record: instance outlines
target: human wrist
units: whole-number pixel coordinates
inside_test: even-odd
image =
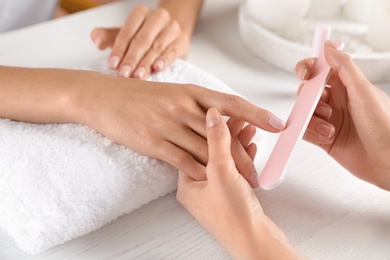
[[[169,13],[172,18],[177,21],[180,26],[182,30],[184,35],[190,39],[197,21],[203,4],[203,0],[190,0],[186,1],[168,0],[159,0],[159,7],[166,9]]]
[[[83,124],[92,127],[94,123],[96,114],[101,104],[99,104],[102,96],[105,92],[104,88],[109,85],[110,82],[108,81],[111,76],[95,72],[89,71],[79,71],[83,74],[76,77],[76,81],[73,85],[73,88],[69,89],[66,100],[67,104],[65,106],[68,108],[67,113],[70,122]]]
[[[258,224],[254,225],[252,230],[247,232],[242,239],[233,245],[230,250],[226,247],[229,252],[234,259],[274,259],[305,259],[289,242],[284,234],[268,217],[264,216],[264,220],[259,221]]]

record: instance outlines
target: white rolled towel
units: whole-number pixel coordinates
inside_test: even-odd
[[[177,187],[177,170],[164,162],[141,155],[114,142],[85,126],[76,124],[33,124],[0,119],[0,225],[15,241],[22,250],[28,253],[37,253],[93,231],[114,220],[123,214],[128,213],[155,199],[174,191]],[[237,94],[222,82],[210,74],[186,62],[178,60],[165,71],[151,75],[148,80],[165,82],[190,83],[227,93]],[[81,68],[116,75],[102,62],[95,65]],[[257,144],[262,136],[257,136]]]

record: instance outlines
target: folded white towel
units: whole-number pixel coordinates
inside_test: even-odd
[[[177,171],[171,166],[161,161],[149,158],[117,144],[85,126],[74,124],[34,124],[0,120],[0,225],[16,242],[21,249],[28,253],[36,253],[86,234],[103,226],[123,214],[128,213],[157,198],[175,190],[177,186]],[[178,61],[165,71],[150,76],[148,80],[167,82],[190,83],[199,85],[223,92],[234,93],[230,88],[210,74],[183,61]],[[115,75],[115,73],[107,68],[104,61],[96,65],[82,68]],[[260,142],[260,135],[256,138]]]

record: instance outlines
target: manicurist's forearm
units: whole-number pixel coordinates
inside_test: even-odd
[[[159,6],[164,8],[170,13],[171,17],[177,21],[180,25],[184,33],[186,33],[189,37],[191,36],[196,24],[203,4],[203,0],[159,0]]]

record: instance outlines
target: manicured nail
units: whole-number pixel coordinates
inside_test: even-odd
[[[108,64],[108,66],[112,69],[117,69],[120,61],[119,57],[115,56],[113,56],[109,59]]]
[[[286,126],[285,122],[284,122],[280,119],[279,118],[272,114],[270,114],[268,118],[268,121],[269,125],[276,129],[280,131],[284,130]]]
[[[131,73],[131,67],[128,65],[126,65],[122,67],[119,72],[119,75],[126,78],[129,78]]]
[[[255,189],[259,187],[258,176],[257,172],[255,170],[250,177],[249,176],[248,182],[253,189]]]
[[[146,69],[144,67],[140,67],[135,70],[137,71],[135,71],[133,76],[136,78],[143,79],[144,75],[145,77]]]
[[[206,117],[206,122],[207,128],[210,128],[216,125],[220,122],[221,118],[220,114],[219,113],[216,108],[212,108],[208,110]]]
[[[154,66],[153,66],[156,71],[161,71],[163,68],[165,64],[165,61],[158,59],[160,60],[157,60],[154,64]]]
[[[297,75],[301,80],[305,80],[306,78],[307,73],[307,69],[303,66],[299,67],[297,71]]]
[[[100,46],[101,42],[102,44],[102,39],[100,36],[96,38],[94,42],[95,45],[99,50]]]
[[[335,132],[335,131],[334,127],[327,124],[321,124],[317,126],[317,129],[319,133],[325,137],[329,138],[333,137],[333,136]]]
[[[319,105],[316,109],[316,113],[320,116],[326,119],[330,119],[331,115],[332,115],[332,111],[331,107],[330,107],[327,105]]]
[[[340,51],[340,46],[335,44],[332,40],[328,40],[324,43],[333,49],[339,51]]]

